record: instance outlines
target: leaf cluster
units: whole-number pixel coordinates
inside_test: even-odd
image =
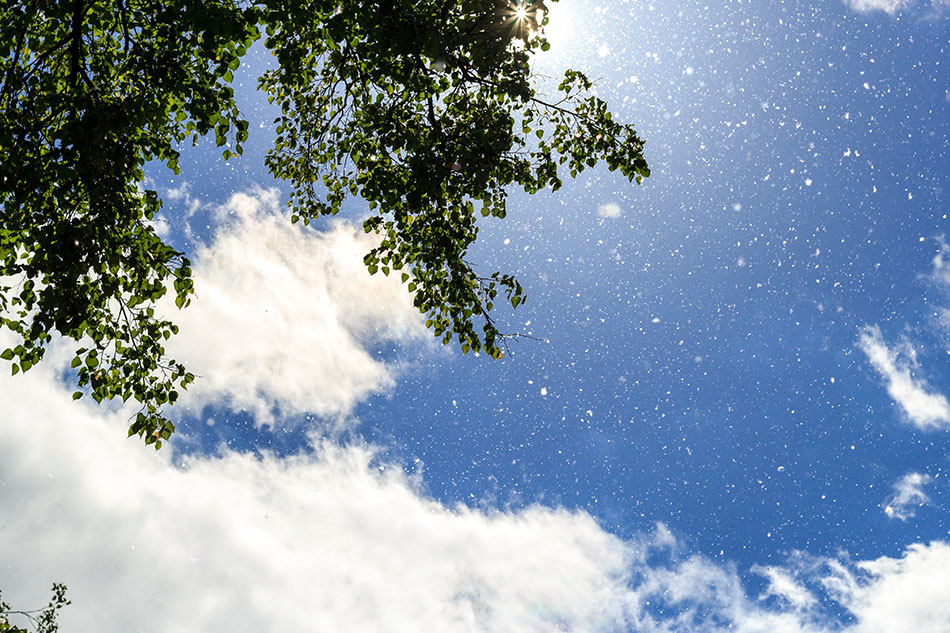
[[[164,343],[178,328],[155,312],[155,304],[171,291],[179,308],[186,306],[195,291],[188,259],[158,237],[152,222],[162,205],[157,193],[142,189],[146,162],[158,160],[177,173],[181,144],[213,133],[226,159],[242,153],[249,130],[234,101],[233,74],[249,47],[261,36],[278,64],[260,77],[259,86],[280,109],[275,142],[265,161],[272,174],[290,183],[292,220],[305,222],[338,212],[349,197],[365,200],[373,212],[363,226],[381,239],[364,260],[371,273],[399,274],[434,333],[447,344],[455,338],[463,350],[501,356],[505,338],[490,315],[499,299],[516,307],[526,299],[522,285],[509,273],[480,274],[466,257],[478,234],[479,217],[505,217],[508,191],[515,185],[530,193],[560,187],[565,173],[572,177],[602,160],[634,182],[650,174],[633,127],[616,122],[583,73],[569,70],[552,100],[538,96],[530,70],[530,56],[549,47],[542,34],[547,18],[543,1],[510,4],[507,0],[263,0],[257,2],[232,0],[0,0],[0,324],[17,335],[20,343],[0,353],[16,373],[36,366],[55,333],[80,342],[72,364],[82,397],[134,399],[142,405],[129,430],[159,448],[175,428],[162,412],[195,377],[165,353]]]
[[[231,74],[259,32],[235,3],[191,0],[139,0],[58,2],[3,0],[0,10],[0,325],[19,336],[20,343],[0,353],[0,358],[12,362],[12,372],[28,371],[41,360],[54,333],[81,342],[73,361],[79,387],[98,401],[115,398],[139,401],[147,421],[132,427],[157,447],[173,426],[159,411],[195,378],[180,364],[165,356],[163,342],[178,331],[176,325],[156,315],[154,304],[172,288],[179,308],[187,304],[193,291],[189,260],[160,239],[152,223],[162,204],[155,192],[141,190],[146,161],[160,160],[177,173],[180,142],[213,131],[220,136],[235,128],[239,138],[247,131],[234,102]]]
[[[0,599],[0,633],[29,633],[29,629],[18,627],[9,621],[8,616],[18,616],[28,621],[35,633],[55,633],[59,630],[56,618],[59,610],[72,603],[66,597],[66,586],[55,582],[52,587],[52,596],[47,606],[41,609],[26,611],[14,610]]]
[[[260,86],[281,109],[275,145],[266,159],[271,172],[291,182],[293,218],[307,222],[320,215],[337,213],[348,196],[363,198],[376,213],[364,222],[365,231],[379,233],[382,242],[364,258],[370,272],[399,273],[436,336],[447,343],[456,337],[463,351],[482,351],[499,358],[501,334],[490,315],[500,292],[516,308],[526,297],[516,278],[502,273],[480,276],[465,256],[478,234],[479,216],[505,217],[508,190],[515,185],[530,193],[560,187],[565,169],[572,177],[602,160],[636,182],[649,175],[640,140],[631,126],[616,123],[603,101],[590,94],[592,83],[582,72],[568,71],[553,102],[538,98],[530,71],[530,55],[548,47],[542,29],[547,20],[540,2],[514,6],[507,2],[394,0],[389,2],[328,3],[308,17],[282,14],[269,18],[265,43],[280,63],[260,79]]]

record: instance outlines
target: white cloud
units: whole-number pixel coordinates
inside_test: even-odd
[[[0,586],[10,603],[27,605],[41,602],[49,581],[65,581],[74,604],[63,613],[63,630],[78,630],[95,621],[97,631],[318,630],[363,631],[535,631],[562,626],[570,630],[623,629],[629,621],[650,622],[642,598],[669,583],[658,577],[639,593],[629,589],[631,567],[642,563],[650,545],[634,548],[605,532],[587,514],[540,507],[509,513],[448,508],[426,498],[403,470],[376,463],[370,447],[318,445],[313,455],[280,459],[226,453],[216,458],[186,458],[183,469],[174,467],[171,451],[153,452],[123,438],[124,417],[69,402],[65,389],[52,385],[52,369],[47,365],[17,380],[0,379],[0,395],[7,405],[0,433]]]
[[[935,541],[928,544],[916,543],[906,548],[900,558],[882,557],[872,560],[852,562],[846,555],[841,559],[818,557],[795,551],[785,566],[764,568],[769,579],[779,578],[777,590],[774,584],[767,590],[787,598],[795,610],[801,613],[801,622],[809,622],[822,631],[834,630],[844,633],[889,633],[909,631],[916,633],[946,633],[950,615],[950,603],[946,598],[950,593],[950,542]],[[837,602],[853,619],[852,625],[838,627],[822,619],[817,610],[819,591],[823,599]]]
[[[273,408],[286,415],[310,413],[326,416],[344,415],[360,398],[393,387],[397,368],[369,351],[368,347],[393,348],[409,343],[425,345],[430,337],[398,276],[369,275],[361,259],[373,246],[372,238],[347,222],[336,222],[324,233],[293,225],[280,211],[275,190],[237,194],[217,210],[219,228],[210,245],[198,246],[193,263],[196,294],[191,306],[168,316],[180,326],[180,334],[169,342],[169,353],[200,377],[181,404],[199,407],[213,402],[251,411],[259,422],[272,422]]]
[[[806,611],[816,605],[817,600],[789,571],[777,566],[755,566],[752,571],[765,577],[769,584],[760,598],[766,598],[770,596],[774,596],[784,601],[796,611]]]
[[[907,631],[917,633],[946,633],[950,619],[950,552],[950,544],[936,541],[929,544],[914,544],[907,549],[902,558],[883,557],[875,560],[857,563],[857,571],[848,571],[839,567],[836,574],[843,592],[842,598],[857,620],[856,630],[862,633],[890,633]]]
[[[890,15],[916,10],[922,11],[923,17],[932,19],[941,17],[950,5],[950,0],[844,0],[845,4],[853,10],[864,13],[882,11]]]
[[[913,347],[906,345],[891,349],[884,341],[878,327],[865,326],[859,336],[858,346],[864,352],[874,368],[881,374],[885,381],[888,394],[900,407],[909,420],[921,428],[947,428],[950,424],[950,403],[945,395],[931,391],[925,381],[912,375],[912,370],[917,370],[917,363]]]
[[[619,218],[622,212],[620,206],[616,203],[612,202],[610,203],[603,204],[598,207],[598,215],[603,218]]]
[[[883,11],[889,14],[893,14],[908,7],[913,3],[908,0],[845,0],[845,3],[851,8],[860,12]]]
[[[380,460],[372,448],[316,442],[314,453],[282,459],[225,452],[218,457],[175,458],[172,447],[156,453],[122,437],[127,415],[70,401],[68,390],[56,382],[56,369],[49,360],[25,376],[0,379],[0,400],[5,404],[0,438],[0,583],[5,599],[15,605],[41,605],[51,581],[66,582],[73,604],[62,613],[62,630],[80,630],[92,622],[102,633],[229,630],[393,632],[414,631],[532,633],[545,630],[582,631],[805,633],[826,631],[808,611],[813,602],[793,568],[765,567],[771,593],[786,600],[774,609],[746,592],[735,567],[684,552],[676,537],[660,524],[654,534],[624,542],[604,530],[586,513],[536,506],[515,512],[449,508],[424,496],[419,477]],[[950,546],[935,543],[910,547],[903,559],[883,558],[854,565],[828,561],[825,584],[857,618],[851,633],[907,630],[917,633],[945,633],[950,585]]]
[[[923,487],[931,482],[931,476],[913,472],[905,475],[893,485],[894,491],[884,503],[884,511],[890,518],[897,518],[905,521],[915,515],[917,509],[929,501],[927,494],[923,491]]]

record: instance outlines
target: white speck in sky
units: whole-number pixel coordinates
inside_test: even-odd
[[[607,57],[610,53],[609,47],[605,44],[601,44],[598,48],[598,55],[602,58]]]
[[[598,206],[598,216],[605,218],[618,218],[621,214],[621,210],[618,204],[612,202]]]

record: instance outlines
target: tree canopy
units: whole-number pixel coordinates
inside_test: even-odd
[[[54,334],[78,341],[73,366],[81,397],[135,399],[142,407],[128,431],[159,447],[175,428],[163,411],[195,377],[181,364],[165,356],[164,344],[178,329],[156,311],[155,304],[171,291],[179,308],[187,306],[194,291],[189,259],[160,238],[151,222],[162,206],[157,192],[142,189],[145,165],[159,160],[176,173],[182,146],[212,132],[226,159],[242,154],[249,132],[235,99],[232,77],[250,47],[260,40],[278,62],[260,77],[258,86],[280,110],[275,141],[265,160],[271,174],[289,183],[292,220],[307,223],[319,216],[336,214],[349,196],[365,200],[372,211],[363,228],[380,236],[379,245],[364,257],[370,273],[399,274],[435,335],[468,351],[501,357],[504,337],[490,314],[499,299],[517,307],[526,295],[512,274],[477,272],[465,256],[478,235],[478,216],[505,217],[508,190],[515,185],[530,193],[561,187],[562,180],[602,161],[634,182],[650,174],[634,127],[616,122],[584,73],[568,69],[554,96],[539,96],[531,73],[531,55],[549,48],[542,31],[548,19],[544,2],[495,0],[109,0],[0,0],[0,324],[18,336],[18,344],[0,353],[16,374],[38,364]]]

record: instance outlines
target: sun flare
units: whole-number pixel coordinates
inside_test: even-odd
[[[554,3],[546,12],[539,15],[539,21],[546,16],[549,20],[543,28],[543,35],[547,39],[554,49],[561,50],[574,40],[574,30],[571,26],[577,18],[577,11],[572,8],[569,3]]]

